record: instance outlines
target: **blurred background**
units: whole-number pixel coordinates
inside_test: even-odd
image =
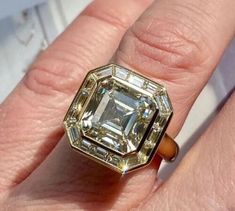
[[[19,80],[23,77],[28,67],[39,53],[45,49],[92,0],[22,0],[18,1],[12,0],[0,0],[0,103],[5,99],[15,86]],[[225,54],[208,84],[202,91],[199,97],[192,108],[184,126],[180,133],[176,139],[181,147],[180,155],[175,163],[167,165],[163,163],[159,172],[161,179],[166,179],[176,167],[179,162],[204,130],[216,114],[223,102],[234,87],[235,83],[235,39],[225,52]]]

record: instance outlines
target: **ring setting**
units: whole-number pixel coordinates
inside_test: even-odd
[[[147,78],[119,65],[114,64],[110,64],[91,71],[87,74],[81,87],[78,91],[64,119],[65,130],[72,148],[86,156],[122,174],[135,170],[148,164],[157,152],[161,156],[166,160],[170,161],[174,160],[178,152],[178,146],[165,132],[173,113],[171,102],[164,86],[152,81]]]

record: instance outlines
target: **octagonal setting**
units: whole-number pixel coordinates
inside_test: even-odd
[[[110,64],[96,69],[89,72],[74,99],[65,117],[64,121],[65,129],[72,147],[76,150],[108,167],[113,169],[123,174],[130,171],[145,165],[149,163],[154,155],[161,140],[172,115],[172,107],[166,91],[163,86],[125,68],[114,64]]]

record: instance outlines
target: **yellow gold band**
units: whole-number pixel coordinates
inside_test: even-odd
[[[179,151],[179,147],[177,143],[175,142],[173,138],[172,138],[167,134],[165,134],[160,144],[159,145],[157,152],[157,154],[163,158],[165,160],[169,162],[173,162],[176,158],[178,154]]]

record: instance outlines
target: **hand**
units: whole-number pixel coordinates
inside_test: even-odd
[[[91,161],[71,150],[62,128],[62,120],[70,103],[88,70],[107,63],[113,58],[114,62],[135,70],[165,85],[172,100],[175,113],[174,117],[167,132],[172,136],[176,136],[180,129],[193,103],[212,73],[224,50],[234,35],[235,23],[235,0],[170,0],[160,0],[153,2],[149,0],[95,0],[73,23],[34,63],[22,81],[0,107],[0,207],[4,210],[124,210],[134,209],[147,210],[228,210],[235,209],[235,146],[234,142],[235,130],[235,96],[233,95],[212,124],[185,157],[171,178],[160,186],[156,174],[161,159],[157,156],[148,167],[130,174],[122,178],[114,172]]]

